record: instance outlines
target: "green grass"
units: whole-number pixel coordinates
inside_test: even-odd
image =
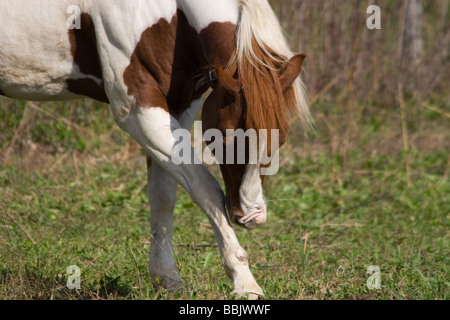
[[[310,145],[298,145],[295,136],[283,150],[282,167],[279,174],[266,180],[265,189],[269,212],[268,223],[252,232],[236,228],[236,232],[249,257],[251,270],[269,299],[449,299],[449,242],[450,184],[448,178],[448,153],[442,148],[420,152],[367,153],[365,148],[390,126],[380,119],[362,123],[358,135],[362,145],[356,143],[350,148],[328,148],[333,139],[319,120],[317,135]],[[206,216],[195,206],[181,187],[175,211],[174,251],[182,277],[190,287],[185,293],[173,295],[152,285],[147,268],[150,236],[150,220],[146,192],[146,169],[144,156],[130,148],[126,135],[113,126],[111,117],[102,122],[103,109],[93,112],[94,120],[90,126],[86,123],[82,128],[97,132],[101,143],[94,144],[74,131],[54,136],[50,142],[38,138],[39,146],[60,141],[75,141],[64,150],[44,153],[38,150],[30,158],[16,150],[8,163],[0,168],[0,299],[229,299],[232,286],[222,267],[218,250]],[[81,290],[67,290],[66,268],[74,264],[81,268]],[[381,290],[370,291],[367,287],[367,267],[377,265],[381,270]],[[21,120],[16,121],[2,137],[12,137]],[[80,136],[89,148],[80,150],[78,141],[70,135]],[[405,165],[410,162],[410,186],[407,179]],[[432,123],[439,129],[437,118]],[[45,129],[40,121],[35,125]],[[46,128],[53,133],[54,126]]]

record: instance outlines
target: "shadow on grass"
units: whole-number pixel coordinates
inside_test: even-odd
[[[58,275],[54,277],[48,277],[44,275],[37,274],[36,272],[26,271],[19,274],[13,270],[9,269],[0,269],[0,298],[8,300],[107,300],[128,299],[133,298],[133,289],[129,286],[122,284],[119,277],[112,277],[105,275],[97,282],[86,284],[81,283],[81,289],[77,290],[71,290],[66,287],[66,276]]]

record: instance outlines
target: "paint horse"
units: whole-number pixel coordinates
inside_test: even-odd
[[[251,229],[266,221],[266,206],[262,192],[261,164],[220,164],[226,190],[226,197],[220,185],[204,165],[175,164],[171,153],[177,142],[171,133],[180,128],[189,129],[202,108],[203,130],[214,128],[224,132],[228,129],[278,129],[280,146],[287,140],[289,118],[298,117],[305,126],[311,122],[300,74],[305,55],[294,55],[287,45],[279,23],[267,0],[135,0],[131,1],[113,0],[0,0],[0,94],[8,97],[38,101],[64,100],[88,97],[108,104],[118,126],[132,136],[148,154],[148,192],[151,211],[151,243],[149,269],[153,282],[173,290],[179,290],[183,284],[173,257],[172,223],[178,183],[185,188],[194,202],[207,214],[218,244],[224,268],[234,285],[234,293],[239,297],[256,298],[264,294],[249,269],[247,254],[240,245],[232,227],[232,223]]]

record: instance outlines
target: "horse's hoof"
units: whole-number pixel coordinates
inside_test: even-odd
[[[238,290],[236,289],[232,292],[232,296],[233,294],[237,300],[243,299],[252,300],[260,300],[264,299],[264,294],[262,290],[258,285],[257,287],[252,290]]]

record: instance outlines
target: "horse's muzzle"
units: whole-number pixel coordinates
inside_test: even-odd
[[[266,222],[267,213],[266,206],[259,210],[255,210],[249,214],[245,215],[241,209],[230,208],[229,206],[226,206],[230,220],[234,224],[245,229],[252,230],[258,227]]]

